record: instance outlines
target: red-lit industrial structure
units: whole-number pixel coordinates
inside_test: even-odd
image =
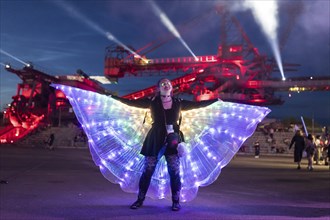
[[[195,100],[200,100],[214,98],[220,98],[223,100],[258,105],[265,105],[282,104],[283,100],[279,97],[274,96],[276,91],[286,91],[303,86],[305,90],[329,90],[329,81],[323,81],[328,78],[314,78],[312,81],[308,78],[296,78],[288,77],[288,80],[282,82],[275,60],[269,58],[261,54],[255,46],[253,45],[237,19],[230,14],[224,7],[220,7],[215,10],[221,18],[220,27],[220,43],[215,54],[193,57],[159,58],[147,58],[146,54],[156,49],[170,39],[163,38],[144,47],[136,51],[142,56],[135,56],[123,47],[116,45],[111,46],[106,49],[105,68],[105,76],[112,80],[117,80],[128,75],[140,76],[161,75],[177,75],[179,76],[171,81],[175,89],[175,93],[193,95]],[[283,47],[294,22],[295,18],[301,10],[300,5],[294,4],[287,7],[289,11],[291,18],[280,40],[280,46]],[[137,99],[152,96],[155,91],[156,87],[151,87],[123,96],[129,99]],[[297,70],[298,64],[291,64],[283,63],[284,71],[286,74]],[[193,22],[197,22],[194,18]]]
[[[227,101],[258,105],[278,105],[284,102],[281,98],[276,96],[277,91],[321,91],[330,90],[330,77],[299,78],[287,75],[287,80],[283,81],[280,77],[275,61],[259,53],[258,49],[252,44],[235,17],[231,16],[222,8],[217,11],[221,17],[221,41],[217,49],[217,54],[192,57],[158,58],[147,58],[147,53],[159,47],[172,38],[164,38],[139,50],[134,50],[139,56],[132,54],[122,46],[112,45],[106,48],[104,76],[111,81],[117,81],[126,76],[152,76],[156,75],[171,76],[175,94],[183,94],[192,95],[195,100],[201,100],[217,98]],[[40,122],[54,123],[61,115],[61,119],[75,120],[74,114],[71,110],[69,103],[62,93],[51,88],[49,83],[58,83],[97,92],[104,94],[111,94],[97,82],[81,71],[72,76],[52,76],[29,66],[19,70],[7,66],[6,69],[20,77],[23,82],[17,86],[17,92],[10,107],[6,111],[6,115],[12,124],[0,131],[0,139],[1,143],[15,142],[40,125]],[[138,99],[153,96],[156,90],[154,86],[123,96],[129,99]],[[284,64],[284,72],[288,73],[297,70],[298,64]],[[285,42],[287,35],[287,31],[281,41],[281,45]]]
[[[6,127],[0,130],[0,143],[12,143],[22,138],[40,126],[58,126],[62,122],[68,121],[75,122],[76,118],[66,97],[60,90],[57,90],[50,86],[51,83],[58,83],[96,92],[104,94],[110,94],[110,92],[105,89],[96,81],[91,79],[79,69],[75,75],[57,76],[50,75],[36,69],[31,65],[25,67],[21,69],[13,69],[10,65],[6,65],[6,70],[15,74],[22,79],[22,83],[17,84],[17,92],[12,98],[13,100],[4,112],[4,117],[8,119],[9,123]]]

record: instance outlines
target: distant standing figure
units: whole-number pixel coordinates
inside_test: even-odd
[[[319,135],[317,135],[315,141],[315,145],[316,149],[314,157],[315,157],[316,164],[319,165],[320,165],[320,161],[322,153],[322,151],[321,136]]]
[[[254,145],[255,151],[255,158],[259,158],[260,152],[260,145],[259,141],[256,141]]]
[[[295,144],[294,149],[294,162],[296,162],[298,164],[297,169],[301,169],[301,167],[300,167],[303,151],[305,147],[305,143],[304,138],[302,135],[302,132],[299,130],[298,130],[292,139],[289,148],[290,150],[294,143]]]
[[[48,146],[49,150],[54,150],[54,146],[53,146],[55,138],[55,137],[54,133],[51,133],[47,141],[46,142]]]
[[[314,170],[313,169],[313,156],[315,152],[315,147],[313,137],[311,134],[309,134],[306,141],[306,154],[307,152],[308,165],[307,169],[310,171]]]
[[[269,135],[272,140],[274,139],[274,130],[275,129],[271,128],[269,130]]]
[[[326,158],[325,165],[329,165],[329,170],[330,168],[330,136],[328,133],[327,137],[328,135],[327,146],[327,153]]]

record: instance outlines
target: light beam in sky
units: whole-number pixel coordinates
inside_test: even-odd
[[[67,2],[62,0],[57,0],[52,2],[54,2],[54,3],[66,11],[71,16],[80,21],[84,23],[92,29],[104,36],[108,39],[118,44],[131,53],[135,55],[143,60],[147,62],[147,60],[142,57],[138,54],[129,48],[112,34],[111,32],[105,30],[97,24],[85,16],[71,5]]]
[[[272,49],[279,69],[282,76],[282,80],[286,80],[285,79],[283,68],[279,49],[277,33],[278,25],[278,5],[276,0],[269,0],[265,1],[257,0],[246,0],[243,2],[243,6],[251,10],[256,21],[261,27],[270,44],[271,48]]]
[[[29,64],[16,57],[5,51],[1,49],[0,48],[0,53],[1,53],[8,56],[21,63],[25,65],[25,66],[29,65]]]
[[[155,15],[159,17],[161,21],[174,36],[179,39],[179,40],[184,46],[192,55],[195,59],[195,60],[199,60],[198,59],[195,54],[194,54],[190,48],[183,39],[178,31],[170,20],[167,16],[157,5],[154,1],[151,0],[149,1],[155,14]]]

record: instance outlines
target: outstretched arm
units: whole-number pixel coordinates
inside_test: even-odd
[[[217,99],[214,99],[210,100],[206,100],[197,102],[195,101],[182,100],[181,103],[181,110],[188,110],[200,108],[205,107],[214,103],[219,100]]]
[[[151,100],[149,99],[143,99],[131,100],[123,98],[116,96],[110,96],[114,99],[130,106],[141,108],[146,108],[150,107],[150,104]]]

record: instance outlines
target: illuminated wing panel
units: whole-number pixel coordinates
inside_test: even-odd
[[[141,147],[147,133],[150,128],[150,117],[146,117],[146,123],[143,123],[147,110],[128,106],[108,96],[62,85],[52,85],[62,90],[68,98],[80,123],[88,137],[90,150],[94,161],[104,176],[111,182],[120,184],[123,191],[130,192],[138,192],[138,184],[143,168],[143,157],[140,153]],[[226,166],[247,138],[252,135],[258,123],[271,111],[267,108],[218,101],[208,107],[182,112],[183,119],[181,128],[185,136],[185,140],[190,150],[189,154],[181,159],[181,165],[180,169],[182,186],[181,197],[182,202],[190,201],[196,197],[199,187],[208,185],[215,181],[224,166]],[[152,178],[147,196],[159,199],[166,198],[171,200],[170,180],[167,170],[167,166],[164,156],[159,162]]]

